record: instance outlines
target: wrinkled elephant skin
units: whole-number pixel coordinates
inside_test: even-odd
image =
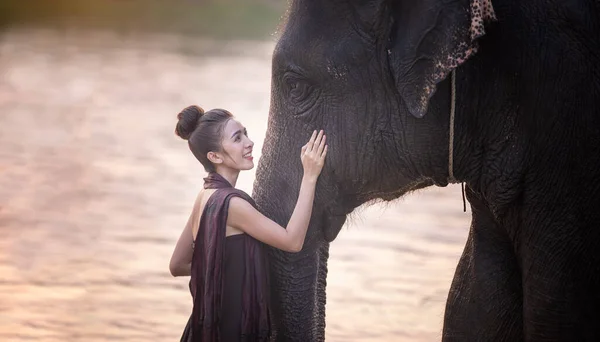
[[[449,292],[443,328],[443,341],[600,341],[600,184],[600,2],[594,0],[532,1],[498,0],[492,3],[484,0],[363,1],[292,0],[272,60],[272,94],[267,133],[253,193],[263,213],[285,226],[295,204],[301,177],[300,148],[314,129],[325,129],[329,148],[326,164],[318,183],[313,214],[303,251],[294,254],[271,250],[271,279],[277,341],[324,341],[327,263],[329,244],[336,237],[348,213],[361,204],[374,199],[391,200],[430,185],[445,186],[450,182],[465,182],[473,216],[469,236]],[[454,103],[455,108],[452,179],[449,169],[450,113]]]

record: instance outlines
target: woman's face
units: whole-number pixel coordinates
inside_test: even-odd
[[[226,124],[223,131],[222,142],[222,146],[223,150],[220,154],[223,161],[222,165],[232,169],[243,170],[251,170],[254,166],[252,152],[254,143],[248,137],[246,128],[241,123],[231,118]]]

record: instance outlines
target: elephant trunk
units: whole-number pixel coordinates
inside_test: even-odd
[[[276,341],[297,341],[308,342],[324,340],[327,263],[329,252],[329,243],[325,240],[321,226],[324,221],[324,212],[315,205],[303,248],[299,253],[289,253],[273,248],[269,248],[269,259],[271,298]],[[268,153],[263,155],[258,167],[256,180],[254,184],[253,196],[260,210],[268,217],[284,227],[286,226],[296,203],[299,189],[300,177],[292,172],[283,173],[272,167],[273,160],[278,157]]]
[[[316,249],[309,252],[293,254],[274,249],[270,252],[271,286],[271,295],[275,327],[275,341],[325,341],[325,315],[327,262],[329,251],[329,243],[323,242]]]

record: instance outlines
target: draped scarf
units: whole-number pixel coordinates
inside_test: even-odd
[[[209,173],[208,177],[204,178],[204,189],[217,189],[208,200],[203,211],[192,257],[190,288],[193,300],[192,314],[181,340],[197,342],[221,342],[219,327],[223,289],[224,248],[226,236],[226,226],[228,214],[229,202],[232,197],[239,197],[249,202],[256,208],[256,204],[250,196],[244,192],[233,187],[227,180],[217,173]],[[244,241],[245,249],[245,272],[243,278],[241,341],[253,342],[258,341],[268,341],[270,337],[269,284],[267,262],[263,244],[245,233]]]

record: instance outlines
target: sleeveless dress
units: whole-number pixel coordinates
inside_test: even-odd
[[[242,296],[243,290],[242,288],[244,271],[244,252],[245,248],[244,244],[247,234],[240,234],[230,236],[226,238],[224,254],[224,270],[223,283],[222,313],[220,325],[222,341],[241,341],[242,332],[241,328],[242,322],[242,309],[243,303]]]
[[[197,236],[194,245],[190,286],[193,302],[192,314],[181,338],[181,342],[207,342],[268,341],[271,335],[271,320],[269,306],[268,268],[263,244],[245,233],[225,237],[229,202],[232,197],[240,197],[255,206],[254,201],[244,192],[234,188],[221,176],[211,172],[205,180],[204,188],[217,189],[208,200],[203,211]]]

